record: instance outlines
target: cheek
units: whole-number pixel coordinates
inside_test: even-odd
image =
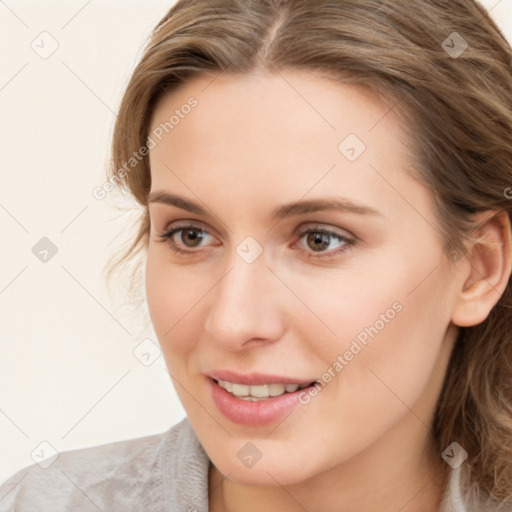
[[[200,269],[195,265],[178,265],[170,263],[160,247],[155,249],[149,248],[147,257],[145,277],[146,298],[152,324],[162,350],[167,367],[171,373],[177,377],[189,372],[196,373],[193,369],[188,367],[193,363],[194,356],[198,351],[203,336],[202,331],[207,319],[208,309],[207,302],[212,291],[219,279],[215,272]]]
[[[377,262],[372,261],[346,272],[338,271],[318,272],[313,276],[294,277],[293,286],[294,292],[305,299],[310,311],[295,317],[298,336],[309,343],[321,357],[326,372],[342,355],[344,369],[349,367],[361,391],[364,379],[368,383],[377,378],[368,369],[382,372],[382,378],[400,385],[407,392],[407,380],[417,382],[419,387],[423,384],[435,365],[450,318],[449,281],[438,266],[438,254],[424,254],[423,259],[416,258],[414,264],[403,255],[406,251],[396,251],[384,256]],[[311,312],[317,313],[316,318]]]
[[[411,293],[419,281],[412,271],[409,276],[397,271],[393,276],[383,275],[367,281],[359,280],[358,287],[352,287],[347,279],[343,287],[331,288],[331,300],[323,303],[324,320],[331,325],[337,336],[323,337],[323,343],[319,343],[311,322],[307,335],[316,352],[322,354],[323,367],[318,368],[327,384],[305,407],[316,418],[329,418],[329,421],[322,421],[314,428],[321,430],[331,446],[339,444],[340,448],[335,457],[349,457],[402,421],[412,421],[412,425],[421,429],[428,424],[443,375],[444,353],[441,348],[449,318],[446,313],[445,290],[438,275],[426,280]],[[300,427],[300,418],[297,414],[295,427]],[[323,306],[317,298],[316,307]],[[361,429],[361,425],[368,425],[367,429]],[[344,286],[351,288],[349,294]],[[314,296],[310,295],[314,305]]]
[[[307,299],[312,310],[318,312],[324,324],[330,328],[331,334],[324,337],[321,347],[326,347],[325,353],[337,355],[340,350],[349,350],[354,340],[362,347],[361,352],[374,353],[380,357],[382,351],[403,352],[410,350],[437,352],[450,320],[450,278],[440,265],[439,254],[431,249],[425,248],[422,255],[418,257],[418,250],[404,248],[382,252],[378,258],[369,258],[354,265],[349,271],[331,272],[315,275],[315,287],[311,286],[313,279],[305,277],[302,282],[297,283],[296,292]]]
[[[149,248],[146,265],[145,280],[146,295],[149,313],[155,332],[164,351],[171,349],[179,351],[190,345],[187,340],[186,329],[190,329],[192,325],[188,320],[204,291],[198,284],[199,280],[185,269],[174,266],[165,261],[159,249],[154,251]]]
[[[404,404],[417,404],[425,390],[437,388],[438,371],[443,343],[449,322],[449,311],[446,288],[439,274],[435,272],[422,282],[420,278],[430,272],[395,265],[396,269],[403,270],[380,275],[374,273],[375,279],[359,280],[358,287],[345,283],[351,290],[350,294],[339,292],[336,308],[332,303],[328,306],[326,320],[331,323],[338,336],[322,349],[330,365],[341,360],[334,370],[339,370],[339,378],[334,379],[333,391],[339,394],[340,403],[345,404],[341,415],[347,417],[347,424],[359,424],[354,418],[364,421],[368,411],[373,411],[377,423],[382,422],[381,427],[399,418],[404,412]],[[426,408],[418,413],[428,421],[428,412]]]

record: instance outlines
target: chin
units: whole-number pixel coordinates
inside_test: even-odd
[[[264,466],[249,468],[234,468],[228,464],[226,467],[227,474],[221,468],[217,467],[220,472],[230,480],[242,485],[255,486],[288,486],[298,484],[308,477],[302,472],[299,474],[294,474],[292,468],[288,468],[283,466],[277,467],[272,466],[268,467]]]
[[[316,472],[315,468],[311,463],[305,464],[291,454],[283,453],[279,454],[275,453],[269,453],[267,457],[263,454],[260,459],[253,463],[252,467],[246,467],[240,459],[244,459],[245,452],[241,450],[236,450],[231,457],[226,457],[226,452],[220,457],[213,457],[212,461],[217,469],[228,479],[242,485],[261,486],[274,486],[278,485],[287,486],[298,484],[315,476]],[[307,459],[311,462],[311,457]],[[317,472],[321,472],[320,467]],[[250,445],[248,442],[245,446]]]

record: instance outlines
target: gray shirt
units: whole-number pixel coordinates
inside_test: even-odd
[[[0,512],[72,511],[77,512],[128,512],[132,511],[157,512],[208,512],[208,471],[210,462],[188,421],[185,419],[164,433],[59,453],[55,461],[44,470],[39,464],[34,464],[16,473],[0,486]],[[461,467],[452,470],[448,487],[440,512],[482,512],[494,510],[466,502],[460,481]],[[512,511],[511,507],[502,512]]]

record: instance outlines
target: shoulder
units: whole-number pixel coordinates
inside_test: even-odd
[[[164,494],[163,467],[182,457],[185,448],[190,454],[199,447],[189,445],[195,438],[186,419],[162,433],[59,453],[57,459],[44,469],[46,463],[33,464],[19,471],[0,486],[0,512],[30,512],[49,510],[56,512],[78,510],[82,512],[104,510],[160,510],[157,502]]]
[[[471,512],[475,511],[482,512],[512,512],[512,495],[506,500],[502,502],[493,501],[481,495],[480,488],[477,482],[472,482],[470,479],[471,466],[467,463],[451,470],[448,483],[439,512]]]

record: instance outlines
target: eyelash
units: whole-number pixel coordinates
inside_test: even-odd
[[[331,236],[341,242],[345,244],[337,249],[328,252],[315,252],[304,250],[302,251],[307,253],[307,259],[333,258],[350,249],[355,244],[355,240],[346,237],[331,230],[323,228],[306,228],[308,229],[299,230],[297,234],[300,240],[306,235],[313,233],[318,234],[323,234]],[[178,247],[176,243],[171,239],[175,234],[185,230],[190,229],[203,233],[208,233],[207,231],[195,225],[184,225],[182,226],[175,227],[161,234],[156,235],[161,239],[156,242],[168,242],[169,247],[174,253],[185,256],[201,252],[196,250],[184,250]]]

